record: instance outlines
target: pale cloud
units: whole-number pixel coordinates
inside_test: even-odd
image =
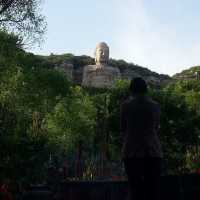
[[[111,57],[118,59],[122,59],[148,68],[159,73],[170,74],[174,74],[192,66],[200,64],[200,18],[199,9],[200,3],[195,0],[186,1],[180,0],[168,0],[164,1],[158,0],[109,0],[94,1],[90,0],[80,1],[79,0],[71,1],[60,0],[59,4],[55,1],[50,1],[45,4],[45,11],[44,13],[47,18],[48,24],[48,28],[47,39],[42,49],[34,49],[33,52],[47,55],[51,52],[59,54],[69,52],[78,55],[88,55],[93,56],[93,54],[96,43],[103,41],[107,42],[110,47]]]
[[[184,39],[180,32],[176,28],[176,27],[169,24],[160,24],[156,19],[149,15],[145,6],[144,1],[140,0],[125,0],[123,1],[117,0],[115,6],[115,18],[117,26],[118,27],[115,36],[115,47],[112,51],[112,56],[117,58],[121,58],[126,60],[149,68],[150,69],[159,73],[163,73],[172,75],[180,71],[193,65],[197,65],[200,61],[199,54],[200,47],[200,43],[193,44],[189,42],[187,42],[188,38]],[[186,41],[187,45],[183,43]]]

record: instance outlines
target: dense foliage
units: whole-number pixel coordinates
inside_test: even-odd
[[[88,179],[92,179],[102,177],[110,177],[114,175],[123,175],[121,159],[121,141],[119,135],[119,110],[121,102],[129,96],[128,87],[129,81],[121,80],[115,83],[115,87],[109,90],[103,89],[83,88],[68,81],[67,76],[61,71],[55,70],[49,62],[43,57],[24,52],[18,37],[8,34],[4,32],[0,32],[0,122],[0,179],[4,179],[8,178],[14,180],[33,183],[47,181],[49,169],[53,168],[58,169],[64,166],[68,169],[67,176]],[[151,87],[149,94],[161,104],[162,112],[160,135],[165,155],[165,163],[166,173],[179,173],[192,172],[200,168],[200,151],[199,147],[200,143],[200,111],[199,107],[200,93],[200,81],[196,80],[186,81],[174,82],[158,90]],[[82,59],[74,58],[71,54],[67,54],[63,57],[67,57],[82,65],[88,62],[88,58]],[[58,58],[51,54],[53,60]]]

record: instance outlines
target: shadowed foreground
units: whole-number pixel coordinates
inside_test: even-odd
[[[27,192],[23,197],[23,199],[28,200],[38,200],[43,199],[49,200],[53,199],[64,200],[80,200],[84,199],[91,200],[126,200],[128,196],[128,185],[126,181],[93,181],[89,182],[83,181],[76,181],[72,182],[62,182],[56,194],[53,194],[49,189],[49,191],[43,187],[44,190],[42,190],[42,187],[36,187],[32,188],[32,191]],[[190,174],[192,175],[174,176],[163,176],[161,183],[161,200],[196,200],[200,195],[200,174]]]

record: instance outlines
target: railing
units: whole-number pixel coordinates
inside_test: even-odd
[[[69,181],[60,183],[59,190],[55,196],[51,195],[46,198],[42,197],[42,199],[46,199],[51,200],[49,199],[66,200],[81,200],[85,199],[90,200],[127,200],[128,196],[128,183],[125,181]],[[162,176],[161,181],[161,200],[196,200],[200,199],[200,174],[189,174],[191,175],[173,176]],[[35,195],[35,198],[32,196],[31,200],[40,200],[39,195]],[[30,200],[30,196],[28,194],[26,199]],[[38,191],[34,190],[34,193],[32,190],[32,195],[36,192]],[[41,194],[41,190],[38,189],[39,194]]]
[[[125,181],[99,181],[87,182],[82,181],[78,182],[63,182],[61,185],[60,191],[63,200],[80,200],[84,199],[91,200],[126,200],[128,196],[128,183]],[[161,200],[195,200],[200,199],[200,174],[189,174],[191,175],[175,176],[163,176],[161,179]]]

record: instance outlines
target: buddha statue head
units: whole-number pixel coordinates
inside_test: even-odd
[[[103,42],[99,43],[96,47],[95,52],[95,59],[96,65],[103,65],[108,63],[109,59],[109,48],[107,44]]]

